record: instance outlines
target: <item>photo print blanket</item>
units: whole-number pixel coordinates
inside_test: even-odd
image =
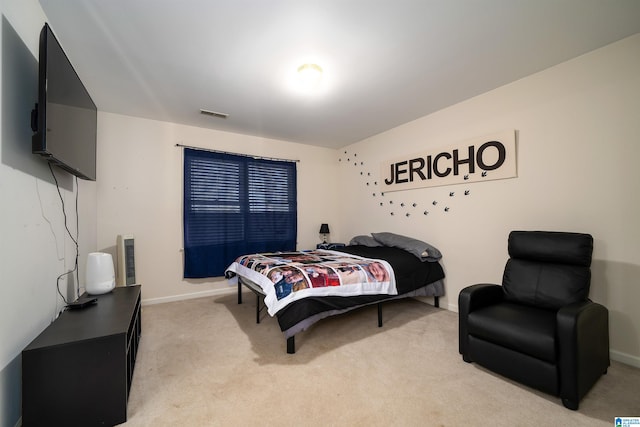
[[[394,273],[388,262],[378,259],[371,259],[329,250],[305,251],[253,254],[239,257],[226,269],[225,276],[231,277],[233,273],[252,281],[260,287],[265,295],[264,301],[270,315],[272,316],[292,302],[306,297],[331,296],[349,296],[383,294],[390,295],[397,295]]]

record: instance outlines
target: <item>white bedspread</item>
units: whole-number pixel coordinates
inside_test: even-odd
[[[321,250],[257,254],[241,256],[227,268],[225,274],[233,273],[252,281],[260,287],[265,295],[265,304],[271,317],[293,301],[312,296],[348,296],[381,294],[397,295],[394,273],[388,262],[378,259],[370,259],[335,251]]]

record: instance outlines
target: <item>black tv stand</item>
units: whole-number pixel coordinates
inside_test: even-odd
[[[22,423],[25,427],[45,425],[84,426],[121,424],[127,420],[127,404],[141,331],[141,285],[117,287],[110,293],[96,296],[98,302],[82,309],[65,311],[30,344],[22,351],[22,376],[23,382]]]

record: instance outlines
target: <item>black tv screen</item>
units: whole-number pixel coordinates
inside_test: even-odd
[[[32,127],[35,133],[32,139],[32,151],[45,157],[47,160],[82,179],[96,180],[96,156],[97,108],[48,24],[44,25],[40,35],[39,61],[38,102],[32,116]]]

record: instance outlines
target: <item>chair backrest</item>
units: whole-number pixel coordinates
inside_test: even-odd
[[[593,248],[593,239],[591,235],[578,233],[535,231],[512,231],[509,236],[508,249],[510,257],[505,268],[502,285],[506,300],[549,309],[557,309],[568,304],[586,300],[589,293],[591,274],[590,268]]]

